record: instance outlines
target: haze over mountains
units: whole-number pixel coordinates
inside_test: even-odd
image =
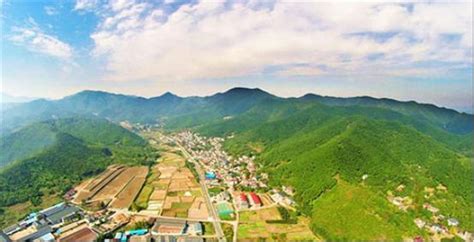
[[[206,97],[179,97],[170,93],[155,98],[146,98],[95,91],[84,91],[60,100],[37,100],[2,111],[1,166],[0,207],[8,206],[29,198],[15,194],[18,189],[34,197],[41,197],[41,191],[61,173],[65,163],[72,165],[85,160],[84,166],[72,175],[59,179],[66,184],[71,184],[98,172],[90,163],[95,159],[100,161],[100,169],[114,162],[140,162],[123,153],[131,151],[141,157],[152,157],[151,153],[138,151],[140,147],[147,147],[140,138],[116,124],[122,121],[146,124],[158,124],[167,132],[183,129],[191,129],[203,135],[228,137],[224,148],[230,153],[256,156],[262,172],[268,172],[271,186],[292,185],[296,190],[295,198],[302,213],[311,218],[312,231],[328,239],[342,239],[346,238],[368,240],[387,238],[400,239],[421,233],[412,222],[414,218],[431,218],[422,208],[426,202],[439,208],[444,215],[457,218],[461,228],[472,232],[472,199],[473,115],[431,105],[367,97],[343,98],[327,97],[310,94],[297,98],[281,98],[259,89],[235,88],[225,92]],[[387,199],[388,193],[411,198],[413,209],[406,213],[393,206]],[[440,187],[446,187],[446,192],[441,192],[428,199],[424,196],[426,188]],[[24,172],[32,178],[25,183],[13,179]],[[44,176],[36,171],[55,166],[54,172]],[[46,180],[33,191],[28,184]],[[54,192],[59,193],[66,188],[54,183]],[[371,232],[366,234],[367,224],[371,224]],[[73,159],[67,159],[65,154],[72,154]],[[401,184],[405,188],[400,191],[396,190]],[[339,222],[342,218],[351,224]]]
[[[209,119],[238,114],[246,111],[263,100],[267,100],[293,102],[308,102],[319,103],[331,106],[352,106],[377,107],[388,109],[407,115],[412,115],[417,118],[426,119],[442,129],[462,134],[472,131],[472,115],[445,108],[441,108],[428,104],[419,104],[415,102],[402,102],[391,99],[379,99],[367,97],[342,98],[321,96],[313,94],[308,94],[298,98],[280,98],[259,89],[235,88],[226,92],[204,97],[179,97],[171,93],[166,93],[158,97],[148,98],[115,94],[99,91],[83,91],[59,100],[46,100],[42,99],[20,105],[14,109],[2,111],[0,118],[2,122],[2,132],[14,129],[29,122],[43,120],[55,117],[65,117],[78,114],[95,115],[116,121],[127,120],[134,122],[150,122],[163,121],[167,119],[175,119],[179,117],[190,117],[198,113],[205,113],[207,117],[192,117],[196,123],[200,119]],[[172,125],[177,126],[172,122],[168,122]]]

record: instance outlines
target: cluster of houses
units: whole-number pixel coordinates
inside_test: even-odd
[[[257,208],[262,207],[263,205],[261,200],[259,196],[253,192],[247,193],[249,194],[241,193],[238,197],[238,201],[237,203],[240,209]]]
[[[178,142],[196,159],[200,161],[203,166],[208,172],[206,176],[209,186],[220,186],[224,185],[232,189],[237,188],[247,188],[252,189],[267,188],[268,175],[264,174],[257,177],[257,167],[254,161],[254,157],[243,156],[235,158],[227,154],[222,148],[223,138],[215,137],[209,138],[197,135],[189,131],[184,131],[174,135],[173,139]]]
[[[157,221],[151,229],[142,228],[142,229],[129,230],[124,232],[117,232],[113,239],[108,239],[105,241],[130,242],[162,241],[204,241],[204,239],[198,236],[203,236],[203,225],[199,222],[191,222],[177,220],[169,221],[165,220]]]
[[[61,241],[97,241],[100,235],[113,234],[113,237],[104,240],[109,242],[116,241],[124,242],[155,241],[203,241],[204,227],[201,222],[167,219],[155,219],[151,217],[143,216],[131,215],[125,212],[120,212],[110,211],[106,209],[94,212],[89,211],[85,211],[78,207],[64,202],[31,214],[19,222],[0,231],[0,242],[21,241],[46,242]],[[139,221],[145,221],[150,227],[141,228],[123,231],[124,226]]]
[[[40,211],[29,214],[27,217],[18,223],[8,227],[1,231],[2,237],[5,241],[73,241],[71,240],[76,234],[64,229],[64,227],[74,223],[82,218],[84,214],[82,210],[75,206],[64,203],[60,203]],[[80,231],[83,235],[87,231]]]
[[[433,235],[443,238],[450,238],[457,235],[467,241],[469,241],[472,235],[467,232],[460,231],[459,226],[459,221],[453,217],[447,218],[442,214],[440,213],[440,209],[427,202],[425,202],[422,206],[423,209],[431,213],[431,218],[423,220],[422,218],[418,218],[414,219],[414,223],[419,229],[424,230],[428,232]],[[412,199],[408,196],[403,197],[399,196],[395,196],[391,190],[386,193],[388,194],[387,198],[390,202],[401,210],[406,212],[409,209],[415,209],[415,207]],[[435,192],[444,192],[448,189],[440,183],[436,188],[425,187],[424,190],[425,193],[424,198],[428,200],[429,199],[434,196]],[[396,192],[402,192],[406,186],[402,184],[395,188]]]
[[[446,219],[444,215],[438,213],[439,209],[435,207],[428,203],[424,203],[422,207],[433,214],[433,215],[430,221],[426,221],[420,218],[414,219],[414,222],[419,229],[424,229],[433,234],[440,235],[443,237],[450,237],[453,232],[460,237],[464,239],[470,238],[469,233],[465,233],[458,231],[459,221],[455,218],[450,218]],[[450,228],[454,228],[451,231]]]

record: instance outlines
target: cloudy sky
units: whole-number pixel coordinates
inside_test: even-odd
[[[332,2],[288,1],[280,2],[251,0],[226,2],[210,1],[155,1],[127,0],[105,1],[100,0],[32,1],[20,1],[2,0],[2,74],[1,91],[12,95],[57,98],[86,89],[100,90],[145,96],[156,96],[168,91],[184,96],[195,95],[207,95],[237,86],[258,87],[280,96],[299,96],[310,92],[324,95],[343,96],[367,95],[433,103],[466,111],[472,111],[472,80],[473,76],[472,41],[472,2],[441,3],[373,2]]]

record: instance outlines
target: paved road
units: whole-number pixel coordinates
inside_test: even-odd
[[[173,140],[178,146],[182,151],[185,156],[192,162],[194,163],[197,171],[200,177],[199,178],[202,191],[203,190],[208,210],[213,219],[212,223],[213,222],[216,233],[219,240],[220,241],[226,241],[220,222],[220,220],[216,211],[214,207],[211,202],[209,194],[208,189],[205,183],[205,176],[200,164],[187,152],[185,148],[180,145],[177,141]]]

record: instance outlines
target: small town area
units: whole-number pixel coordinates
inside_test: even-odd
[[[30,214],[19,222],[4,229],[0,234],[1,241],[200,241],[228,241],[249,240],[263,238],[278,240],[317,240],[308,227],[309,220],[297,215],[292,196],[294,191],[291,187],[271,188],[267,187],[268,175],[259,173],[253,157],[230,157],[222,148],[223,138],[203,137],[189,131],[165,134],[156,129],[142,128],[139,133],[149,141],[150,145],[160,151],[160,158],[152,166],[142,166],[112,165],[100,174],[79,184],[65,194],[62,202],[50,207]]]

